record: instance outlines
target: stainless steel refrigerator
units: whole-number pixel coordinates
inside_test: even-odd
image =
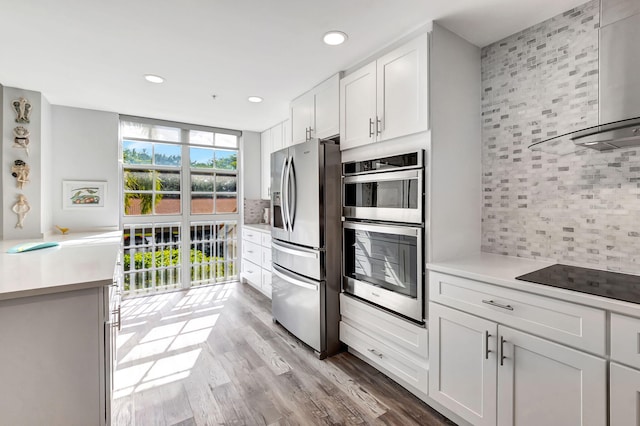
[[[339,300],[341,269],[341,220],[340,153],[338,144],[331,140],[324,141],[316,139],[271,153],[272,306],[273,319],[313,349],[321,360],[340,351],[339,332]]]

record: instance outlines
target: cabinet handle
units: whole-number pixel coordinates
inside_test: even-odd
[[[485,331],[485,359],[489,360],[489,353],[492,352],[489,348],[489,337],[491,337],[491,334],[487,331]]]
[[[488,304],[493,306],[508,310],[512,311],[515,309],[510,305],[506,305],[498,303],[492,300],[482,300],[482,303]]]
[[[111,313],[117,315],[117,322],[111,326],[114,328],[117,328],[118,331],[121,331],[121,306],[117,306],[119,307]]]
[[[503,366],[504,364],[503,362],[505,358],[507,358],[504,354],[504,343],[507,341],[502,337],[504,336],[500,336],[500,366]]]
[[[313,127],[312,129],[312,127],[309,127],[309,140],[313,139],[312,138]]]
[[[374,123],[372,119],[370,117],[369,122],[369,137],[373,137],[374,131],[373,132],[373,127]]]
[[[383,354],[378,352],[374,349],[370,349],[372,348],[368,349],[368,351],[380,358],[383,358]]]
[[[382,126],[381,119],[377,117],[376,118],[376,134],[379,135],[380,135],[382,130]]]

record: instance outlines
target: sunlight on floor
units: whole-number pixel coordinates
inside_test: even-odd
[[[207,341],[222,312],[224,305],[233,290],[233,284],[192,288],[185,293],[179,292],[129,299],[123,301],[123,330],[117,337],[118,358],[114,381],[114,395],[115,399],[187,378],[196,364],[202,351],[201,344]],[[170,312],[171,314],[162,318],[162,325],[149,329],[144,319]]]

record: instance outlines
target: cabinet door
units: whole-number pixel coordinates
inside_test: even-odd
[[[499,340],[498,355],[503,358],[498,369],[498,425],[536,426],[543,425],[606,425],[606,360],[521,332],[499,325]]]
[[[433,303],[429,303],[429,357],[430,363],[429,396],[433,399],[476,426],[496,425],[496,346],[497,324],[486,320]]]
[[[291,102],[291,113],[290,117],[291,121],[291,126],[292,144],[304,143],[309,137],[309,128],[313,128],[314,106],[315,97],[313,92],[308,92],[297,98]]]
[[[292,144],[291,139],[291,121],[292,120],[288,119],[282,123],[283,133],[283,147],[287,147],[291,145]]]
[[[426,130],[428,129],[428,36],[425,34],[380,58],[377,62],[377,116],[376,130],[378,134],[378,140],[385,140]]]
[[[368,144],[375,141],[376,97],[376,63],[374,61],[340,80],[340,149],[343,150]]]
[[[339,74],[337,74],[324,82],[314,89],[315,97],[315,126],[313,127],[312,136],[318,138],[323,139],[338,135],[340,130],[339,125],[339,97],[340,83]]]
[[[610,426],[619,426],[640,425],[640,371],[626,367],[611,362],[610,371]]]
[[[261,199],[270,199],[270,155],[272,151],[271,148],[271,136],[270,129],[269,129],[261,133]]]
[[[284,147],[283,136],[283,124],[281,123],[270,129],[271,137],[271,152],[278,151]]]

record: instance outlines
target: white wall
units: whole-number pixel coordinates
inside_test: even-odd
[[[243,131],[241,146],[243,159],[241,168],[243,177],[242,181],[243,189],[243,197],[249,199],[255,199],[257,200],[261,198],[260,183],[261,178],[260,139],[260,133],[247,131]]]
[[[118,158],[119,116],[115,113],[59,106],[52,106],[52,128],[53,150],[51,154],[52,176],[48,188],[52,197],[52,224],[70,228],[74,231],[119,227],[120,201],[119,197],[120,187],[119,156]],[[105,207],[68,210],[62,209],[62,184],[63,180],[86,180],[107,181],[107,189]]]
[[[45,188],[41,192],[41,206],[42,206],[40,219],[41,223],[41,232],[46,233],[51,231],[53,226],[52,223],[53,216],[52,205],[52,193],[47,186],[52,182],[53,164],[52,155],[53,151],[52,130],[52,107],[44,96],[42,98],[41,123],[41,159],[40,163],[41,167],[41,180],[39,183]]]
[[[43,142],[41,127],[42,108],[49,106],[40,93],[16,88],[4,87],[2,103],[4,107],[2,117],[3,123],[2,150],[2,208],[4,214],[2,220],[3,238],[8,240],[41,238],[43,231],[41,227],[42,199],[42,178],[42,144],[47,142],[46,137]],[[17,158],[25,161],[30,167],[30,183],[26,183],[22,190],[17,187],[16,180],[11,174],[11,168]],[[16,115],[11,105],[13,101],[21,97],[26,98],[32,106],[32,112],[30,116],[30,123],[15,123]],[[24,221],[24,228],[15,228],[18,216],[11,209],[16,202],[19,194],[25,195],[31,208]],[[13,132],[14,128],[21,125],[28,129],[30,133],[29,155],[22,149],[13,147],[14,136]]]

